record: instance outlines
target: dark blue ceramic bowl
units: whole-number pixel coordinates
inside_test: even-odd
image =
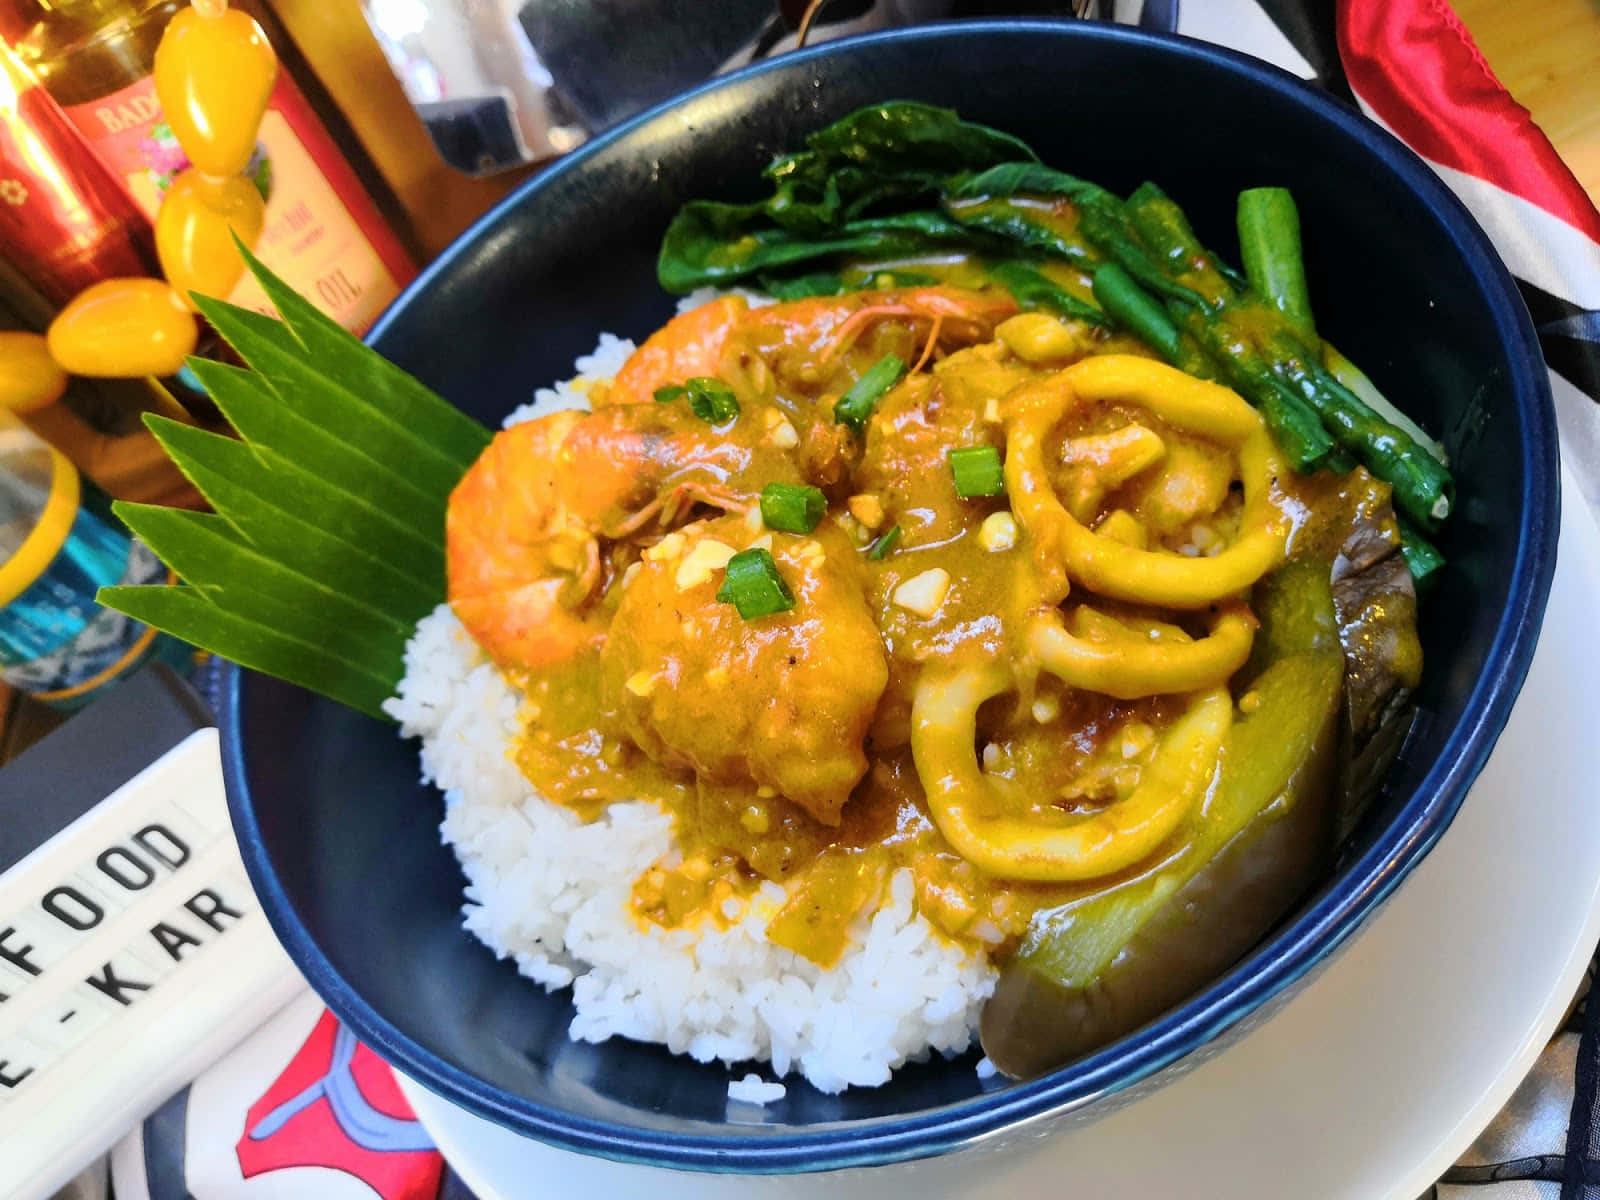
[[[728,77],[643,116],[545,171],[477,224],[399,299],[371,338],[381,351],[490,425],[592,346],[600,329],[642,336],[673,312],[652,273],[658,240],[674,208],[689,197],[753,195],[760,167],[815,128],[866,102],[901,97],[940,103],[1024,137],[1050,163],[1124,190],[1153,177],[1188,209],[1203,240],[1234,258],[1234,195],[1249,185],[1288,184],[1300,200],[1319,325],[1427,428],[1443,432],[1459,477],[1459,508],[1443,542],[1451,563],[1425,615],[1423,717],[1373,816],[1352,839],[1334,876],[1275,934],[1229,973],[1157,1021],[1089,1058],[1030,1083],[979,1082],[970,1057],[905,1068],[887,1087],[828,1097],[799,1084],[759,1119],[729,1120],[725,1071],[625,1041],[580,1046],[566,1039],[570,1003],[523,980],[460,929],[463,876],[437,835],[441,797],[418,784],[415,751],[388,727],[271,679],[234,671],[225,682],[221,719],[229,802],[251,878],[287,951],[331,1007],[385,1058],[437,1092],[495,1122],[568,1148],[642,1163],[733,1172],[803,1171],[891,1162],[950,1150],[1039,1114],[1073,1111],[1168,1068],[1294,987],[1351,935],[1441,836],[1494,744],[1530,663],[1555,559],[1558,501],[1556,437],[1547,380],[1533,330],[1511,279],[1471,217],[1419,160],[1372,124],[1279,70],[1208,45],[1087,24],[991,23],[917,29],[826,46]]]

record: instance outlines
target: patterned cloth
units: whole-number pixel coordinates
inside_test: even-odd
[[[1521,285],[1551,369],[1564,455],[1588,503],[1600,507],[1600,215],[1528,114],[1500,86],[1444,0],[1137,0],[1102,0],[1101,15],[1218,42],[1267,58],[1361,106],[1426,159],[1483,224]],[[255,1194],[250,1183],[282,1172],[283,1195],[344,1196],[351,1176],[367,1185],[362,1194],[409,1200],[463,1200],[470,1195],[443,1163],[400,1095],[386,1066],[352,1038],[309,996],[291,1007],[143,1124],[117,1151],[115,1181],[121,1200],[234,1200]],[[1513,1098],[1462,1158],[1426,1195],[1432,1200],[1600,1200],[1600,1005],[1579,1003]],[[851,29],[892,23],[903,10],[897,0],[841,5]],[[974,3],[950,11],[1038,12],[1042,6]],[[1092,10],[1094,5],[1060,3],[1056,9]],[[211,1128],[227,1134],[209,1139],[198,1135]]]
[[[1426,1193],[1422,1200],[1594,1200],[1600,1193],[1600,1101],[1596,1085],[1600,1078],[1600,1003],[1591,1007],[1587,1001],[1597,966],[1592,962],[1579,999],[1556,1035],[1507,1104],[1455,1165]]]

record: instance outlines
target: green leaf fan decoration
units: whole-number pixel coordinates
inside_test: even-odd
[[[281,321],[214,299],[196,297],[201,312],[251,369],[195,359],[189,365],[241,439],[215,434],[157,416],[146,417],[150,430],[215,511],[208,514],[119,501],[114,510],[183,581],[175,587],[107,587],[98,592],[99,602],[248,668],[291,681],[377,718],[401,676],[404,645],[417,620],[445,598],[444,525],[449,491],[489,442],[489,431],[353,337],[246,252],[245,261],[282,317]]]

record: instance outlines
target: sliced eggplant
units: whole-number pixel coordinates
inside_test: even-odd
[[[1341,794],[1336,836],[1341,841],[1365,812],[1404,741],[1414,714],[1413,693],[1421,677],[1422,652],[1417,630],[1417,600],[1414,582],[1401,550],[1401,535],[1392,507],[1385,496],[1382,502],[1360,506],[1331,569],[1332,595],[1345,662],[1345,701],[1341,740]]]
[[[1025,1078],[1062,1065],[1145,1023],[1210,980],[1258,941],[1323,871],[1332,854],[1334,796],[1344,664],[1326,561],[1291,563],[1258,586],[1255,602],[1262,624],[1250,683],[1224,749],[1221,775],[1212,793],[1144,872],[1036,915],[1025,941],[1005,967],[981,1018],[982,1045],[991,1060],[1006,1074]]]

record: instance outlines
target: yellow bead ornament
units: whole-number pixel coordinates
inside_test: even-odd
[[[153,79],[166,120],[192,165],[206,175],[219,178],[241,174],[251,158],[277,74],[277,57],[260,25],[246,13],[213,3],[194,5],[173,15],[155,55]]]
[[[81,292],[51,323],[46,344],[57,371],[96,377],[168,376],[178,372],[195,349],[199,330],[188,295],[192,292],[223,298],[235,289],[245,270],[233,238],[253,247],[265,223],[264,203],[254,184],[240,176],[250,160],[277,75],[277,58],[261,27],[248,14],[228,8],[226,0],[197,0],[170,20],[154,59],[154,82],[167,122],[193,166],[181,174],[165,196],[156,224],[157,251],[166,280],[108,279]],[[15,367],[17,394],[27,400],[47,386],[36,365]],[[12,375],[0,373],[0,390],[8,387]]]
[[[255,183],[240,175],[215,180],[192,168],[179,175],[166,194],[155,225],[156,246],[164,277],[192,309],[191,292],[222,299],[230,294],[244,274],[245,264],[233,240],[235,234],[247,248],[253,248],[261,233],[265,216],[265,203]]]
[[[169,376],[180,370],[198,341],[198,322],[172,287],[161,280],[126,278],[102,281],[80,292],[52,321],[47,334],[50,357],[68,373],[93,377]]]
[[[0,335],[0,409],[20,414],[30,413],[53,403],[63,395],[68,383],[68,376],[50,355],[46,339],[37,333],[21,331],[2,331]]]

